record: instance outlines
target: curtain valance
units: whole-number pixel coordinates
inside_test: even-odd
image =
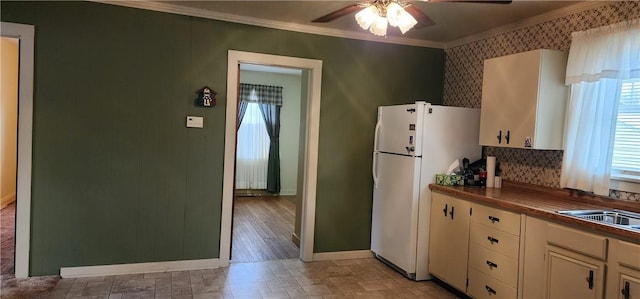
[[[567,65],[566,80],[567,85],[582,82],[594,82],[603,78],[620,79],[640,78],[640,32],[640,19],[636,19],[579,32],[572,33],[572,41]]]
[[[283,87],[279,86],[274,86],[255,84],[244,83],[240,83],[240,100],[247,102],[254,102],[264,104],[271,104],[281,106],[282,104],[282,95]],[[255,96],[252,96],[252,91],[255,91]]]

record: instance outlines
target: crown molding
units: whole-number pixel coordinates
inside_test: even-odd
[[[446,43],[445,44],[445,49],[453,48],[459,46],[484,39],[504,33],[517,30],[523,28],[570,15],[576,13],[608,5],[610,1],[586,1],[554,10],[549,12],[525,19],[472,35]]]
[[[395,44],[444,49],[446,43],[399,37],[377,37],[365,32],[360,33],[343,30],[324,28],[315,26],[254,18],[205,10],[196,8],[184,7],[158,1],[124,1],[94,0],[90,2],[93,2],[142,9],[183,15],[230,22],[296,32],[343,38]]]

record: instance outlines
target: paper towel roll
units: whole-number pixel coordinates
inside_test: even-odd
[[[487,172],[486,187],[494,187],[495,170],[496,164],[496,157],[494,156],[487,156],[486,161],[486,170]]]

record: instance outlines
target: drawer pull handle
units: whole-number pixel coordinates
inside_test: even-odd
[[[501,220],[497,217],[491,216],[488,216],[488,219],[493,223],[498,222]]]
[[[499,243],[499,240],[490,236],[488,236],[489,243],[490,242],[493,246],[494,242],[495,244]]]
[[[621,291],[624,297],[624,299],[629,299],[630,297],[630,282],[626,281],[624,285],[624,287]]]
[[[587,280],[589,289],[593,289],[594,283],[594,271],[592,270],[589,271],[589,276],[585,279]]]
[[[450,213],[451,219],[454,219],[454,208],[452,205]]]
[[[486,285],[485,284],[485,288],[490,295],[492,294],[495,295],[497,294],[495,290],[490,287]]]
[[[498,266],[498,265],[492,262],[487,260],[486,263],[489,267],[490,269],[497,268]]]
[[[445,218],[446,217],[447,217],[448,206],[446,203],[445,206],[443,210]]]

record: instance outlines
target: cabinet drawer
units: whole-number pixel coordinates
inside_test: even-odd
[[[517,294],[516,288],[511,287],[506,284],[488,276],[474,269],[470,268],[469,271],[469,277],[468,294],[477,299],[490,298],[488,299],[505,298],[516,298]]]
[[[477,270],[503,282],[510,286],[517,286],[518,272],[518,261],[501,254],[489,250],[474,244],[470,244],[469,261],[469,267]]]
[[[597,235],[555,224],[549,224],[548,229],[548,243],[553,244],[559,247],[567,249],[593,257],[602,260],[606,260],[607,248],[607,237]]]
[[[518,236],[520,235],[520,214],[476,204],[472,204],[472,215],[471,220],[509,233]]]
[[[619,263],[627,266],[635,268],[640,269],[640,245],[627,242],[623,241],[618,241],[618,253],[619,251],[618,257]]]
[[[505,255],[513,259],[518,259],[519,253],[519,237],[481,224],[472,225],[470,231],[470,242],[498,253]]]

